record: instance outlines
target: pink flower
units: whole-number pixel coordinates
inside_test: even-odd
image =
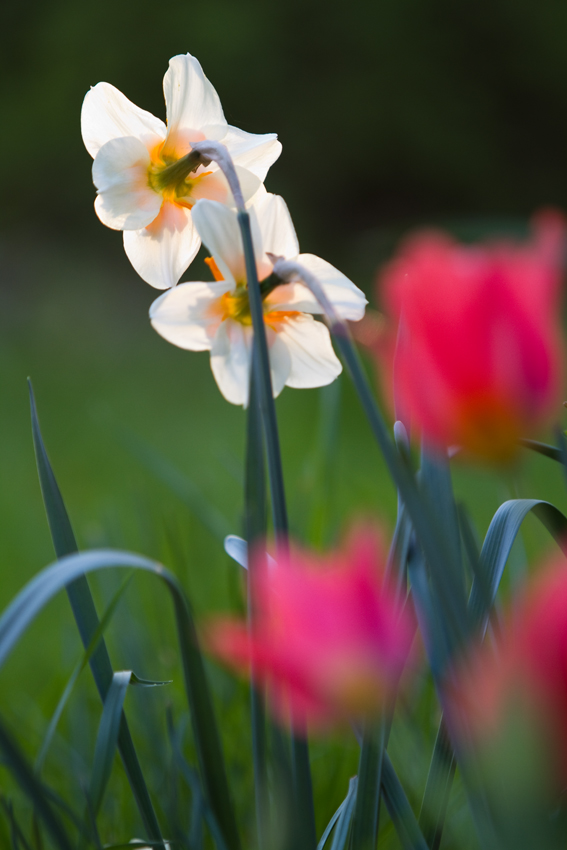
[[[484,745],[494,750],[499,741],[505,741],[517,750],[533,748],[535,742],[539,759],[545,766],[545,772],[560,788],[567,783],[567,593],[567,564],[564,555],[559,555],[549,563],[527,589],[506,626],[497,647],[484,647],[457,673],[456,682],[450,689],[456,730],[466,732],[470,743],[478,747]],[[510,743],[510,729],[517,739]]]
[[[251,635],[244,624],[231,621],[217,621],[209,632],[209,644],[216,654],[231,665],[245,672],[252,665],[257,682],[265,683],[276,714],[283,719],[291,718],[300,729],[307,721],[323,727],[353,717],[376,712],[393,690],[401,674],[413,636],[413,630],[407,616],[395,603],[392,592],[383,580],[384,555],[378,538],[371,530],[359,528],[349,539],[341,552],[322,556],[294,549],[289,556],[278,555],[278,565],[259,569],[251,574],[253,603],[257,613],[254,631]]]
[[[388,311],[399,325],[394,358],[394,392],[400,415],[429,441],[440,446],[459,445],[475,455],[491,460],[507,460],[514,454],[519,438],[529,435],[557,412],[561,402],[563,349],[560,330],[560,256],[565,230],[563,219],[556,213],[543,213],[534,220],[534,239],[525,245],[505,242],[474,246],[459,245],[440,232],[423,233],[407,241],[397,257],[382,272],[382,287]]]

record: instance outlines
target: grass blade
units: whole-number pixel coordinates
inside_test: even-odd
[[[449,568],[441,577],[435,569],[431,571],[432,582],[435,588],[436,595],[440,596],[439,581],[443,582],[452,600],[452,608],[463,624],[467,621],[465,586],[461,550],[461,545],[457,511],[454,499],[448,460],[440,454],[434,454],[423,447],[421,460],[420,487],[424,498],[431,507],[438,528],[443,528]]]
[[[222,831],[228,850],[239,850],[240,845],[235,817],[230,798],[222,751],[211,699],[192,615],[181,586],[174,575],[157,562],[132,553],[115,550],[93,550],[67,556],[45,568],[24,587],[0,617],[0,668],[34,618],[57,593],[80,576],[86,575],[90,572],[119,567],[145,571],[157,576],[167,586],[173,601],[186,690],[190,709],[196,748],[208,802]]]
[[[384,747],[384,726],[382,722],[378,728],[373,727],[364,731],[360,757],[356,801],[352,837],[352,850],[374,850],[377,842],[382,766]]]
[[[29,380],[29,388],[33,439],[41,490],[56,555],[60,557],[79,551],[65,505],[50,463],[41,434],[32,384]],[[122,719],[119,736],[119,748],[128,779],[148,836],[157,840],[162,840],[161,831],[142,772],[126,719],[125,714]],[[86,577],[78,574],[72,583],[67,586],[68,596],[84,647],[88,648],[100,625],[93,598]],[[103,704],[112,679],[113,671],[105,641],[101,638],[91,656],[89,665]]]
[[[438,850],[441,840],[456,763],[443,718],[442,717],[439,728],[428,775],[419,818],[419,825],[422,830],[427,846],[432,850]]]
[[[19,747],[0,721],[0,748],[3,752],[5,761],[22,790],[30,800],[35,811],[41,819],[57,847],[61,850],[73,850],[74,847],[60,821],[51,808],[43,785],[33,772]]]
[[[481,587],[478,581],[474,581],[469,601],[469,606],[472,619],[478,627],[485,628],[488,614],[486,603],[493,604],[508,557],[522,523],[531,511],[549,531],[563,551],[567,551],[567,517],[549,502],[532,499],[516,499],[504,502],[495,513],[485,537],[480,556],[480,569],[484,579],[485,588]],[[486,600],[487,591],[489,598]]]
[[[429,850],[426,842],[389,757],[387,752],[384,753],[382,772],[382,788],[384,801],[404,850]]]
[[[39,774],[41,770],[58,723],[76,682],[80,674],[89,662],[105,630],[108,625],[120,599],[130,581],[130,576],[118,590],[109,604],[89,645],[74,669],[52,716],[41,747],[35,762],[35,771]]]
[[[563,457],[561,449],[554,446],[530,439],[523,439],[519,442],[524,448],[529,449],[546,457],[560,463],[563,463]]]
[[[98,815],[104,794],[111,772],[117,745],[119,730],[122,714],[122,710],[127,689],[131,679],[131,671],[118,671],[113,674],[112,682],[107,694],[97,735],[91,778],[88,794],[94,817]]]
[[[343,804],[344,807],[339,816],[331,848],[331,850],[343,850],[346,845],[358,795],[357,796],[358,780],[356,776],[350,780],[348,793]]]

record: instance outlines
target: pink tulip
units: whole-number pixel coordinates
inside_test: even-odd
[[[278,565],[251,571],[252,595],[256,618],[253,633],[244,624],[231,621],[218,621],[209,630],[209,645],[220,658],[244,672],[252,666],[256,680],[267,685],[270,700],[278,717],[292,720],[300,730],[307,722],[323,726],[376,712],[393,691],[402,671],[413,635],[410,621],[395,602],[392,591],[383,581],[384,554],[376,533],[359,527],[350,537],[342,551],[322,556],[295,549],[287,556],[278,554]]]
[[[560,328],[560,264],[565,228],[561,215],[549,211],[533,219],[534,238],[524,245],[505,241],[473,246],[460,245],[443,233],[426,232],[409,239],[398,254],[384,269],[380,280],[388,312],[398,323],[396,350],[390,361],[398,413],[430,442],[442,447],[458,444],[473,454],[489,460],[508,460],[515,452],[519,438],[526,437],[560,412],[563,350]]]
[[[466,732],[470,743],[477,746],[487,743],[490,748],[509,734],[511,720],[520,720],[522,733],[514,744],[516,749],[536,741],[540,751],[539,756],[547,766],[546,771],[561,787],[567,783],[567,595],[567,562],[564,555],[559,555],[545,567],[520,600],[504,630],[498,647],[483,647],[459,672],[451,689],[455,728]]]

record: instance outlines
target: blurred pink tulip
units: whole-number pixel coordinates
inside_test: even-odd
[[[244,624],[231,621],[218,621],[209,629],[208,642],[214,653],[232,666],[246,673],[252,664],[255,680],[268,686],[268,695],[279,719],[291,719],[300,730],[307,722],[321,726],[375,713],[394,689],[402,672],[413,636],[410,619],[395,603],[393,593],[383,581],[384,554],[378,536],[367,528],[357,528],[341,552],[321,556],[295,549],[287,556],[278,553],[278,565],[253,571],[250,575],[256,620],[252,634]]]
[[[567,782],[567,594],[567,562],[564,555],[559,555],[547,564],[534,582],[528,587],[503,632],[498,648],[484,647],[456,675],[456,685],[451,686],[451,702],[454,708],[456,729],[464,728],[471,744],[476,745],[488,742],[490,746],[507,734],[512,718],[521,719],[522,738],[515,743],[521,749],[525,740],[537,741],[547,764],[547,774],[562,786]]]
[[[381,286],[387,310],[399,325],[394,353],[388,360],[393,379],[398,418],[415,427],[425,439],[441,447],[459,445],[472,454],[488,460],[506,461],[514,454],[520,437],[526,437],[560,411],[563,350],[560,327],[560,264],[566,225],[558,212],[541,212],[533,221],[534,238],[524,245],[505,241],[475,246],[460,245],[443,233],[425,232],[408,240],[399,253],[382,271]]]

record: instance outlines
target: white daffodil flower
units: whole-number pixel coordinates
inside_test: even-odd
[[[339,271],[321,258],[308,254],[299,254],[299,245],[287,207],[282,198],[268,193],[261,189],[249,210],[259,279],[262,284],[263,305],[274,395],[278,395],[285,385],[298,388],[310,388],[330,384],[340,373],[342,367],[333,350],[327,326],[312,317],[323,312],[319,304],[306,286],[299,282],[280,284],[269,279],[273,269],[269,255],[295,260],[316,276],[340,318],[353,321],[362,319],[367,301],[363,293]],[[152,326],[166,339],[181,348],[195,351],[210,350],[212,371],[222,393],[229,402],[246,406],[248,402],[252,331],[242,241],[235,211],[213,201],[199,200],[193,210],[194,223],[202,240],[212,255],[208,262],[216,281],[183,283],[158,298],[149,309]]]
[[[192,151],[191,143],[207,139],[222,142],[227,148],[236,166],[245,200],[249,200],[261,185],[269,168],[281,153],[281,145],[275,134],[258,135],[247,133],[227,124],[218,95],[195,57],[188,54],[173,57],[164,78],[167,124],[135,105],[111,84],[100,82],[86,94],[81,115],[82,135],[86,148],[94,159],[93,180],[98,191],[95,206],[98,217],[108,227],[124,231],[124,249],[134,268],[145,281],[160,290],[174,286],[198,252],[200,240],[193,223],[191,210],[198,199],[207,198],[231,205],[233,201],[226,179],[216,164],[202,165],[189,173],[180,160]]]

